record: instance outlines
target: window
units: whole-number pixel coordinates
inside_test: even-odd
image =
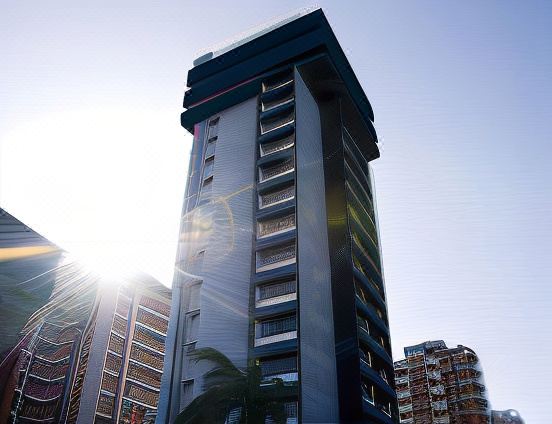
[[[192,379],[188,379],[190,380],[186,380],[182,381],[181,401],[180,403],[181,407],[187,406],[193,399],[193,394],[194,380]]]
[[[198,337],[199,329],[200,313],[192,313],[187,315],[186,320],[186,343],[190,343],[196,341]]]
[[[214,159],[213,157],[205,160],[203,175],[204,181],[213,175],[214,163]]]
[[[197,283],[192,285],[189,287],[189,292],[188,311],[192,311],[196,310],[200,308],[200,295],[201,283]],[[198,252],[202,254],[205,252],[203,251],[202,252]]]
[[[216,143],[216,139],[212,139],[214,140],[211,140],[207,143],[205,155],[205,159],[212,157],[215,153]]]
[[[296,329],[296,317],[294,315],[281,318],[261,322],[261,330],[260,337],[268,337],[273,335],[285,333],[297,330]]]
[[[216,118],[210,120],[208,126],[208,139],[209,141],[214,140],[218,138],[218,126],[220,118],[216,116]]]

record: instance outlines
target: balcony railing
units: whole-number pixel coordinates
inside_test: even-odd
[[[294,158],[292,157],[277,163],[273,165],[265,167],[261,167],[259,170],[259,181],[262,182],[267,181],[281,175],[283,175],[294,171]]]
[[[269,219],[263,220],[258,222],[258,228],[257,237],[260,238],[280,234],[284,232],[289,231],[295,228],[296,223],[295,212],[287,215]]]
[[[283,333],[265,337],[262,337],[255,339],[255,347],[287,340],[297,339],[297,331],[291,331],[289,332]]]
[[[267,271],[276,268],[294,263],[296,259],[295,242],[283,245],[267,248],[258,252],[257,253],[257,264],[256,268],[257,272]]]
[[[259,198],[259,207],[263,208],[274,205],[293,199],[295,195],[295,186],[291,185],[282,189],[279,189],[275,191],[271,191],[260,195]]]

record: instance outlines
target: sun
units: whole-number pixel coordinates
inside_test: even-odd
[[[126,105],[109,107],[97,105],[86,109],[70,110],[43,115],[14,128],[0,143],[0,204],[35,230],[90,267],[110,276],[120,276],[132,270],[141,270],[151,275],[167,286],[171,286],[177,244],[191,138],[179,125],[177,110],[140,109]]]

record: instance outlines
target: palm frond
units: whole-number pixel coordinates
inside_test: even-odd
[[[222,353],[214,348],[207,347],[205,348],[201,348],[195,349],[189,353],[190,359],[196,363],[202,361],[208,361],[212,362],[216,364],[221,368],[238,369],[227,356]]]

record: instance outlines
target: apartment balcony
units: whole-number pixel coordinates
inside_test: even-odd
[[[256,300],[255,305],[256,308],[260,308],[264,307],[277,305],[288,302],[294,301],[297,299],[297,295],[294,291],[294,293],[290,293],[282,295],[260,300]]]
[[[262,386],[266,386],[274,384],[276,381],[280,381],[286,386],[295,386],[298,382],[298,372],[296,371],[294,372],[285,373],[263,376],[261,383]]]
[[[294,86],[292,77],[283,81],[278,81],[277,85],[274,85],[271,89],[264,90],[264,83],[263,86],[263,91],[261,95],[261,111],[265,112],[283,104],[285,104],[293,100],[294,96]]]
[[[292,156],[283,158],[283,159],[269,163],[265,165],[259,167],[259,182],[263,183],[283,175],[291,173],[295,170],[295,161],[293,155]]]
[[[294,146],[295,142],[295,137],[293,133],[289,135],[278,138],[273,141],[266,142],[259,145],[260,152],[260,157],[263,158],[270,156],[279,152],[283,152],[289,149]]]
[[[295,198],[295,185],[291,184],[283,187],[284,188],[276,188],[273,190],[266,191],[259,194],[259,208],[261,209],[266,208],[280,204]]]
[[[397,385],[404,384],[408,384],[409,381],[408,376],[404,376],[402,377],[397,377],[395,378],[395,382]]]
[[[363,411],[366,418],[370,420],[369,423],[380,424],[395,424],[395,421],[391,417],[391,416],[384,412],[374,404],[363,398]]]
[[[261,111],[264,112],[286,105],[293,102],[295,98],[293,88],[293,81],[289,81],[289,82],[274,89],[270,91],[266,92],[261,95]]]
[[[155,391],[150,390],[144,387],[133,382],[128,382],[125,387],[125,393],[123,397],[129,400],[133,401],[149,408],[156,409],[159,399],[159,393]]]
[[[297,339],[297,331],[290,331],[284,333],[263,337],[256,338],[254,344],[255,348],[256,347],[279,342],[288,340]]]
[[[412,409],[412,404],[406,404],[408,405],[400,406],[399,407],[399,413],[405,413],[410,412],[414,409]]]
[[[155,312],[163,316],[168,319],[170,315],[170,304],[168,304],[152,298],[144,296],[142,296],[139,307],[140,305],[150,311]]]
[[[259,116],[261,135],[263,135],[288,125],[294,123],[295,119],[295,111],[294,102],[288,102],[276,106],[265,112],[261,112]]]
[[[368,332],[361,328],[358,333],[360,340],[366,344],[378,357],[387,363],[392,366],[393,364],[392,359],[390,355],[377,341],[372,338]]]
[[[257,273],[266,271],[292,264],[296,261],[295,241],[293,240],[292,242],[277,246],[266,248],[257,252],[256,269]]]
[[[403,390],[401,391],[397,391],[397,399],[405,399],[411,397],[411,393],[410,390]]]
[[[360,283],[365,290],[369,293],[372,300],[381,308],[387,308],[384,299],[384,290],[370,278],[354,265],[353,270],[354,279]]]
[[[265,219],[259,219],[257,225],[257,238],[262,239],[278,235],[294,230],[296,227],[296,222],[295,213],[293,210],[292,212],[274,217],[270,217]]]
[[[436,401],[432,402],[432,409],[441,411],[446,410],[448,409],[448,405],[446,400],[441,400],[443,401]]]
[[[380,389],[384,391],[386,394],[392,398],[396,397],[395,391],[391,387],[388,382],[383,379],[378,372],[371,367],[362,362],[361,363],[361,370],[362,374],[366,377]]]
[[[357,295],[356,300],[356,306],[364,315],[368,317],[373,324],[377,327],[379,331],[383,333],[387,336],[389,336],[389,330],[386,323],[383,318],[379,315],[374,307],[365,302]]]

